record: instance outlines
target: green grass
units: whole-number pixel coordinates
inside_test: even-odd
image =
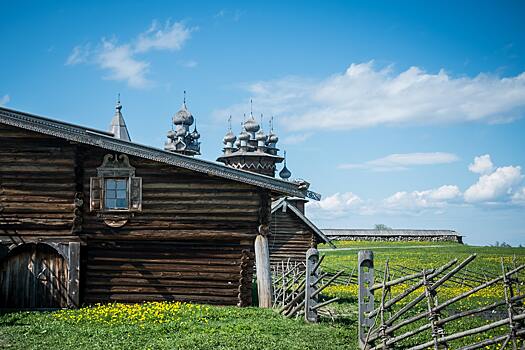
[[[324,248],[322,252],[324,256],[323,268],[352,270],[357,264],[357,255],[359,249],[373,249],[375,268],[383,269],[387,258],[391,264],[404,266],[416,269],[432,268],[440,266],[455,258],[462,260],[475,253],[478,257],[469,265],[469,269],[489,271],[493,273],[501,273],[501,265],[500,258],[503,257],[506,265],[525,264],[525,248],[483,247],[471,246],[448,242],[381,242],[359,241],[341,241],[335,243],[338,248],[352,248],[352,250],[332,250],[327,244],[319,247]]]
[[[354,349],[356,336],[355,332],[356,328],[352,325],[334,324],[323,322],[319,324],[308,324],[301,320],[292,320],[283,317],[273,310],[253,308],[219,307],[210,306],[207,315],[208,322],[189,322],[182,324],[176,321],[160,324],[149,321],[138,324],[121,324],[109,325],[94,321],[74,322],[56,319],[51,312],[20,312],[0,316],[0,349],[7,349],[174,349]]]
[[[356,314],[356,298],[335,290],[334,295],[341,294],[343,301],[332,305],[332,310],[344,315],[334,323],[324,319],[320,324],[309,324],[300,319],[286,319],[273,310],[253,308],[221,307],[197,308],[197,314],[190,309],[161,323],[151,313],[144,321],[130,322],[128,317],[115,322],[109,314],[98,313],[102,318],[89,318],[87,310],[73,310],[65,312],[21,312],[0,314],[0,349],[128,349],[356,349],[357,335]],[[357,262],[357,249],[373,247],[376,267],[382,269],[387,258],[391,263],[419,269],[439,266],[454,258],[463,259],[474,252],[478,255],[472,268],[478,270],[487,269],[495,273],[500,271],[500,256],[504,257],[507,264],[525,264],[525,248],[474,247],[450,243],[432,242],[392,242],[336,242],[337,246],[356,249],[352,250],[323,250],[325,256],[323,268],[352,270]],[[451,325],[447,328],[448,332],[484,324],[487,320],[473,317]],[[490,300],[485,296],[471,299],[468,304],[461,306],[468,308]],[[428,338],[429,334],[423,334],[417,341]],[[504,327],[491,333],[506,332]],[[433,248],[433,244],[444,247]],[[408,246],[417,248],[404,249]]]

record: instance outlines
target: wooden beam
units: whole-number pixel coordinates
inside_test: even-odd
[[[68,265],[68,284],[67,288],[68,298],[68,308],[78,308],[80,304],[79,289],[80,267],[80,242],[69,242]]]

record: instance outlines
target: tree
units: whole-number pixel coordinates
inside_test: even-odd
[[[392,230],[392,228],[386,225],[382,224],[375,224],[374,227],[375,230]]]

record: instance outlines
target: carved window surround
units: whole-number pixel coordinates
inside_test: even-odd
[[[96,212],[98,216],[102,218],[107,225],[113,227],[120,227],[124,226],[134,213],[142,211],[142,177],[135,177],[135,168],[130,165],[128,156],[124,154],[106,154],[104,158],[102,165],[97,168],[97,177],[90,177],[90,212]],[[119,205],[112,205],[108,207],[108,203],[113,203],[111,199],[115,197],[114,193],[107,193],[110,184],[110,180],[112,185],[116,181],[122,184],[125,180],[125,201],[119,202]]]

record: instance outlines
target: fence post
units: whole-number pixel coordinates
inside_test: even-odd
[[[260,234],[256,236],[255,245],[256,270],[257,280],[259,307],[264,308],[272,308],[272,289],[270,267],[270,262],[268,244],[267,236]]]
[[[317,304],[318,296],[314,295],[315,289],[316,284],[318,280],[318,269],[317,267],[319,259],[319,254],[318,250],[314,248],[310,248],[306,254],[306,269],[305,302],[305,319],[310,322],[318,322],[318,312],[314,308]]]
[[[374,310],[374,293],[370,289],[374,283],[374,271],[373,252],[369,250],[362,250],[358,252],[358,327],[359,347],[366,350],[368,330],[374,325],[374,320],[366,316],[368,313]]]

